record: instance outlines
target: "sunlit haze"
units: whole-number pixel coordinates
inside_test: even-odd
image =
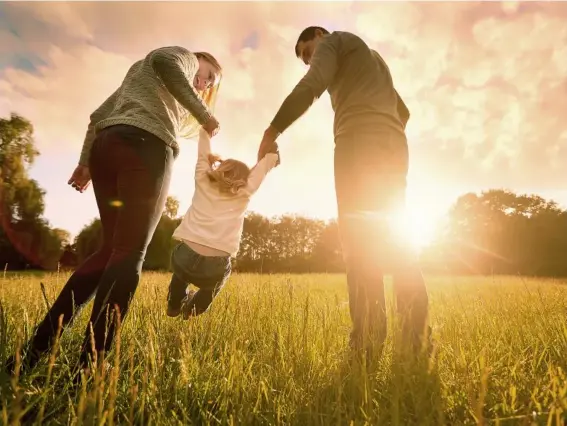
[[[231,156],[253,164],[262,133],[284,99],[306,70],[294,54],[294,44],[301,30],[310,24],[357,33],[382,55],[390,67],[396,87],[411,111],[408,132],[411,165],[408,180],[407,211],[402,228],[416,247],[429,243],[436,224],[460,194],[494,188],[537,193],[567,204],[567,181],[564,170],[567,159],[567,136],[562,111],[567,111],[567,6],[560,2],[446,2],[380,3],[376,2],[300,3],[277,2],[139,3],[16,3],[0,3],[0,116],[16,112],[32,121],[40,154],[30,173],[46,191],[46,216],[52,224],[75,233],[98,214],[92,190],[80,195],[65,184],[78,159],[90,114],[120,83],[130,65],[156,47],[177,44],[192,50],[209,50],[225,68],[216,109],[222,132],[213,140],[213,149],[223,156]],[[280,138],[281,166],[272,172],[249,208],[267,216],[293,213],[328,219],[336,216],[333,174],[333,115],[327,93]],[[182,214],[192,199],[196,141],[182,141],[169,194],[179,198]]]

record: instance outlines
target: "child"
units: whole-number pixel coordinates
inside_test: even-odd
[[[181,242],[174,248],[171,259],[173,273],[169,288],[167,316],[176,317],[183,313],[184,319],[206,312],[215,297],[221,289],[231,273],[231,265],[230,258],[238,252],[243,228],[244,216],[251,197],[258,189],[268,172],[278,164],[279,153],[269,153],[250,170],[246,164],[233,159],[222,160],[211,152],[209,135],[202,128],[199,135],[197,163],[195,173],[195,192],[190,207],[172,236]],[[185,293],[189,283],[197,286],[199,290]]]

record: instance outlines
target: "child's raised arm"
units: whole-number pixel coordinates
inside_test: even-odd
[[[252,170],[249,176],[247,185],[248,191],[252,194],[256,192],[259,188],[269,171],[276,166],[279,158],[279,153],[268,153],[260,160]]]
[[[210,167],[209,160],[209,156],[211,153],[211,142],[209,134],[202,128],[199,130],[198,147],[197,160],[195,174],[196,178],[204,174],[208,171]]]

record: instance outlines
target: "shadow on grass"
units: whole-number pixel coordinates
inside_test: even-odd
[[[290,422],[296,424],[327,425],[332,424],[349,424],[428,425],[446,424],[440,381],[435,360],[424,354],[414,355],[392,350],[391,346],[387,346],[382,354],[369,361],[362,361],[346,354],[343,360],[339,362],[334,372],[330,373],[328,383],[312,393],[313,397]]]

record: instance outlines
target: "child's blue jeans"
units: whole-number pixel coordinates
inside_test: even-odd
[[[186,244],[181,242],[174,248],[171,258],[172,275],[168,295],[168,309],[181,309],[182,302],[186,305],[182,309],[193,315],[198,315],[206,312],[215,297],[224,285],[231,273],[231,267],[230,256],[204,256],[197,253]],[[199,288],[192,298],[184,302],[187,288],[190,283]]]

